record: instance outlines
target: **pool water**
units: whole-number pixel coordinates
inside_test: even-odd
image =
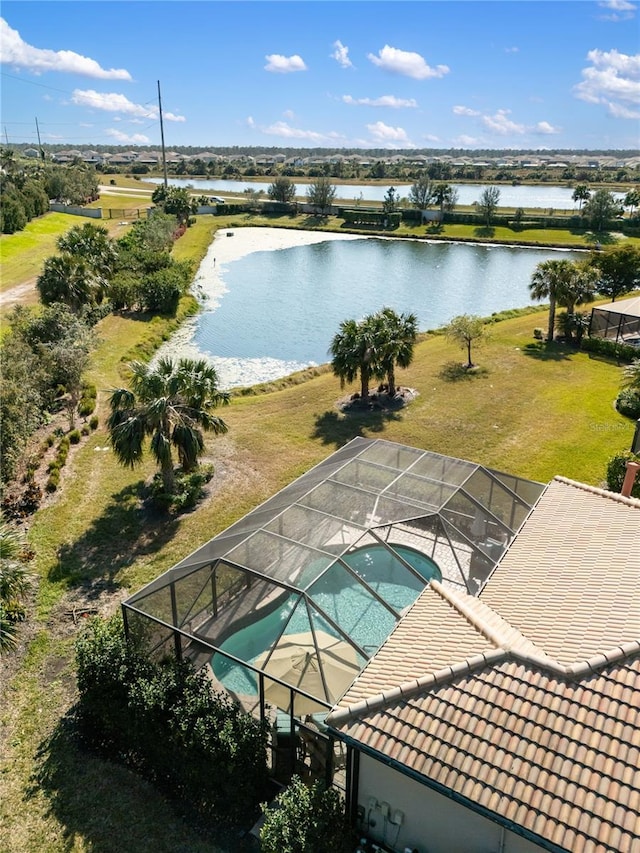
[[[382,644],[394,628],[397,618],[375,596],[382,598],[399,614],[417,598],[424,586],[432,577],[441,581],[441,573],[434,561],[412,547],[397,545],[393,550],[425,580],[415,576],[384,545],[372,545],[357,549],[340,558],[367,586],[359,582],[338,562],[305,589],[311,601],[308,607],[305,598],[299,594],[283,592],[283,598],[279,607],[233,634],[222,643],[221,649],[251,664],[283,636],[308,632],[312,629],[337,636],[336,630],[322,614],[326,614],[358,646],[365,652],[366,657],[360,656],[362,666]],[[231,693],[257,695],[257,680],[254,672],[218,654],[213,654],[211,665],[216,677]]]

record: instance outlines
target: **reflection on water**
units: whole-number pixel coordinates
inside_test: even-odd
[[[275,251],[256,252],[220,268],[225,291],[217,294],[184,334],[190,337],[189,345],[212,360],[225,387],[253,384],[281,376],[313,364],[326,363],[331,339],[344,319],[359,318],[389,305],[399,312],[415,312],[421,330],[435,329],[462,312],[487,316],[496,311],[530,304],[529,284],[535,265],[559,254],[551,250],[371,238],[345,241],[334,240]],[[579,253],[562,252],[562,257],[577,258]],[[200,285],[205,293],[208,285],[200,279]]]
[[[514,208],[519,207],[549,209],[559,212],[578,210],[579,204],[571,199],[575,188],[564,186],[551,186],[547,185],[529,186],[499,185],[500,195],[498,203],[500,207]],[[261,190],[266,194],[272,182],[256,182],[215,179],[190,178],[186,179],[170,177],[169,184],[183,187],[190,186],[198,191],[209,192],[216,191],[232,193],[241,196],[246,189]],[[382,185],[364,185],[336,184],[336,199],[351,204],[355,202],[383,201],[393,181]],[[488,185],[451,183],[458,193],[458,205],[467,206],[479,201],[481,194]],[[401,197],[409,196],[410,184],[394,183],[395,187]],[[304,199],[308,185],[292,180],[296,184],[298,197]],[[163,179],[157,178],[144,178],[149,183],[162,183]],[[624,199],[625,193],[613,192],[614,198]]]

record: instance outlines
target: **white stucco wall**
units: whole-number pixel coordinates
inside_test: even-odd
[[[389,849],[403,853],[407,848],[422,853],[538,853],[542,848],[508,831],[505,832],[501,847],[501,827],[493,822],[370,757],[360,754],[358,804],[365,809],[365,820],[371,820],[367,834]],[[385,822],[381,809],[369,809],[369,798],[389,804],[390,819]],[[391,821],[396,810],[402,811],[404,818],[400,826]]]

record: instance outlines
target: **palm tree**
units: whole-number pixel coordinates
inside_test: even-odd
[[[87,266],[94,281],[94,286],[100,296],[103,294],[109,280],[114,274],[117,258],[117,254],[114,242],[109,238],[108,229],[89,223],[79,226],[75,226],[66,233],[58,238],[57,245],[60,251],[84,262]]]
[[[573,262],[566,260],[558,260],[554,259],[539,263],[534,270],[529,287],[533,299],[538,300],[549,299],[549,316],[547,341],[552,342],[554,338],[556,304],[564,299],[568,285],[573,275]]]
[[[452,210],[456,205],[458,198],[457,190],[450,184],[446,182],[438,182],[433,188],[431,197],[434,203],[438,203],[440,210],[442,216],[445,209]]]
[[[221,418],[211,413],[216,406],[229,404],[229,394],[218,389],[218,377],[215,369],[204,360],[181,359],[176,362],[168,358],[161,358],[155,367],[139,362],[131,363],[131,390],[122,388],[114,390],[110,399],[111,413],[108,420],[111,443],[119,463],[133,468],[142,461],[145,437],[150,437],[150,448],[161,470],[165,492],[169,494],[174,490],[175,482],[172,448],[176,449],[181,467],[186,472],[193,470],[204,448],[203,430],[218,434],[227,433],[227,426]]]
[[[624,387],[630,388],[640,393],[640,359],[635,359],[623,369],[623,383]]]
[[[397,314],[393,309],[385,307],[377,315],[379,326],[378,332],[379,340],[377,347],[379,363],[387,377],[389,397],[394,397],[396,392],[395,377],[395,367],[406,368],[412,363],[418,328],[418,322],[415,314]]]
[[[568,273],[564,291],[558,299],[558,304],[566,308],[568,314],[574,314],[576,304],[580,305],[592,299],[594,295],[598,278],[598,273],[588,261],[564,262],[570,265],[571,269]]]
[[[32,587],[31,579],[24,565],[20,560],[23,544],[17,532],[4,519],[0,519],[0,653],[14,649],[17,643],[16,628],[16,623],[24,618],[24,609],[23,602]]]
[[[341,323],[339,332],[333,338],[329,352],[332,357],[331,364],[334,375],[340,378],[342,388],[347,383],[352,383],[360,374],[361,388],[361,399],[366,402],[369,397],[369,384],[371,377],[381,378],[385,374],[380,369],[375,357],[376,351],[376,338],[377,324],[370,315],[359,322],[355,320],[346,320]]]
[[[90,272],[83,261],[69,254],[48,257],[44,264],[43,271],[37,279],[36,286],[39,293],[41,302],[45,305],[51,305],[57,302],[66,304],[74,311],[78,312],[81,307],[94,301],[94,297]]]
[[[635,210],[640,207],[640,191],[635,189],[629,191],[625,196],[623,203],[623,208],[629,208],[629,212],[630,216],[633,216]]]
[[[579,211],[582,211],[583,203],[588,201],[591,197],[591,193],[587,184],[577,184],[572,195],[572,200],[579,202]]]

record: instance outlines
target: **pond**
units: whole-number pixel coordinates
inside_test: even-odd
[[[556,212],[570,212],[578,210],[579,204],[572,201],[573,188],[562,186],[521,186],[500,185],[499,206],[511,208],[539,208],[547,210],[552,209]],[[181,178],[170,177],[169,184],[181,187],[192,187],[203,192],[211,192],[218,191],[242,195],[246,189],[262,190],[266,194],[273,181],[256,182],[215,179]],[[370,201],[382,202],[391,184],[380,185],[336,185],[337,193],[336,199],[348,204]],[[458,193],[458,204],[464,206],[470,205],[478,201],[487,184],[453,184]],[[395,187],[401,197],[408,195],[410,184],[396,184]],[[299,197],[305,198],[307,185],[300,182],[296,184]],[[162,183],[162,179],[144,178],[149,183]],[[622,200],[625,193],[613,193],[614,197]]]
[[[384,238],[342,239],[335,237],[308,245],[298,245],[273,251],[253,251],[232,262],[212,265],[214,251],[221,255],[223,234],[212,245],[196,279],[199,292],[207,294],[201,313],[168,344],[169,351],[207,358],[216,366],[223,387],[243,386],[274,379],[315,364],[327,363],[331,340],[343,319],[361,318],[388,305],[399,312],[415,312],[421,331],[437,328],[462,312],[487,316],[496,311],[533,304],[528,290],[535,265],[550,258],[565,257],[573,260],[581,256],[578,252]],[[258,228],[245,230],[255,233],[256,245],[269,245],[269,232],[298,235],[302,233]],[[245,229],[234,230],[239,242]]]

